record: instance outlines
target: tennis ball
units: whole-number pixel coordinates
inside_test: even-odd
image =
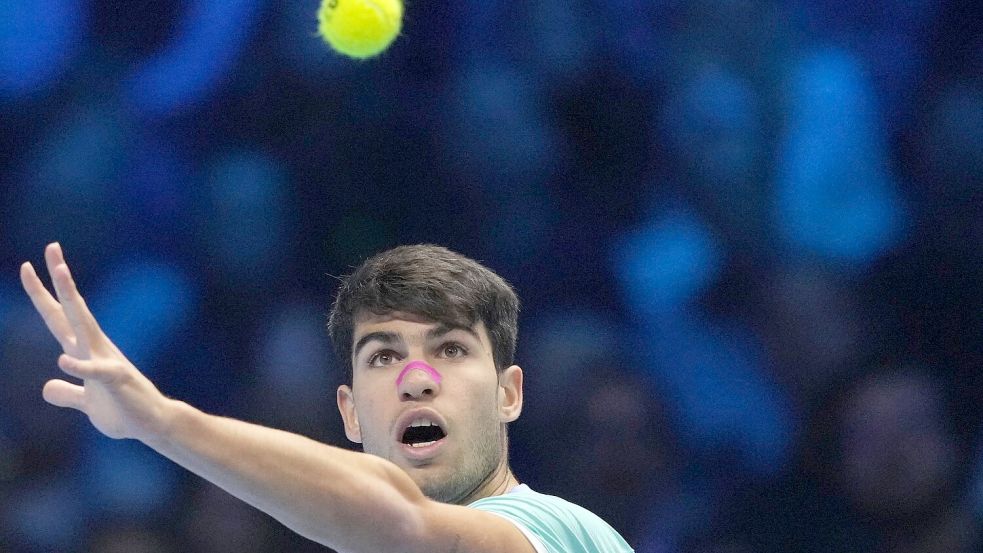
[[[400,32],[403,13],[403,5],[401,0],[322,0],[318,15],[320,35],[333,49],[340,53],[356,59],[365,59],[379,54],[389,46]]]

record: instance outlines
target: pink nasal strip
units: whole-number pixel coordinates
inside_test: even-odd
[[[420,370],[428,374],[438,384],[441,382],[442,378],[441,374],[435,369],[426,363],[421,361],[414,361],[407,364],[397,377],[396,382],[396,386],[399,387],[407,374],[414,370]]]

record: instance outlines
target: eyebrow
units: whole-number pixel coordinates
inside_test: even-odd
[[[402,338],[400,334],[393,332],[376,331],[366,334],[358,340],[353,349],[352,358],[356,359],[361,349],[368,343],[372,341],[377,341],[386,344],[402,343]]]
[[[481,342],[477,333],[473,328],[461,325],[454,325],[443,323],[435,327],[434,327],[427,331],[426,338],[430,340],[437,338],[456,330],[461,330],[466,332],[474,338],[477,342]]]
[[[354,346],[352,355],[353,359],[357,357],[361,349],[370,342],[375,341],[388,345],[393,344],[402,343],[403,339],[402,335],[398,333],[390,331],[375,331],[367,334],[361,337]],[[425,335],[425,339],[429,341],[447,334],[456,330],[461,330],[466,332],[470,335],[479,343],[481,342],[480,338],[477,333],[473,328],[459,325],[454,325],[442,323],[428,330]]]

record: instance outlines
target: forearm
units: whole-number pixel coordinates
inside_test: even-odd
[[[206,414],[182,402],[171,401],[166,409],[165,422],[156,436],[143,440],[152,448],[177,463],[272,516],[299,534],[343,552],[399,550],[413,530],[415,509],[425,498],[412,480],[394,464],[377,457],[329,446],[298,435],[231,419]]]

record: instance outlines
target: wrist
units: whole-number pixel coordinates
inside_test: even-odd
[[[191,417],[197,410],[185,402],[165,397],[162,398],[155,410],[153,421],[148,427],[144,436],[138,439],[151,447],[159,450],[171,442],[181,426],[183,421]]]

